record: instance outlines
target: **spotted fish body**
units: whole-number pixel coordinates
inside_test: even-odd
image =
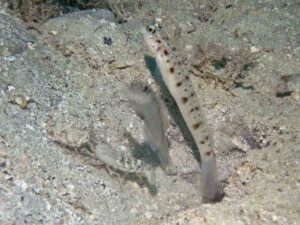
[[[122,89],[136,113],[144,122],[144,132],[145,142],[149,144],[152,150],[157,153],[159,159],[162,167],[165,169],[170,165],[170,161],[169,148],[167,140],[165,136],[166,122],[166,117],[164,114],[162,107],[158,98],[150,87],[140,82],[134,82],[130,87],[122,83]]]
[[[145,42],[151,53],[155,57],[158,68],[168,89],[175,100],[190,131],[199,149],[201,157],[201,163],[202,191],[203,197],[212,200],[217,197],[217,191],[218,187],[216,167],[216,158],[213,149],[213,145],[212,136],[210,131],[200,104],[195,92],[188,74],[184,69],[180,62],[177,58],[176,54],[161,37],[156,29],[148,29],[142,28],[142,32],[144,37]]]
[[[103,163],[106,165],[123,172],[126,173],[136,173],[143,172],[144,166],[141,160],[132,160],[132,159],[121,154],[114,150],[110,145],[106,143],[102,143],[95,146],[95,149],[94,149],[96,157]]]

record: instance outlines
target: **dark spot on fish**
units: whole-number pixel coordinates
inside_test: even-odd
[[[193,129],[196,130],[202,125],[202,121],[201,121],[197,123],[192,125]]]
[[[204,140],[200,141],[200,144],[205,144],[205,142],[207,141]]]
[[[169,73],[174,73],[175,69],[172,67],[170,67],[169,71],[171,72]]]
[[[191,109],[190,112],[191,113],[194,111],[198,111],[199,109],[199,107],[195,107]]]
[[[182,103],[185,103],[183,104],[187,103],[188,99],[187,97],[182,97],[181,99]]]
[[[156,40],[157,43],[161,43],[161,40],[159,39]]]
[[[204,154],[207,156],[211,156],[209,155],[213,154],[213,151],[209,151]]]
[[[194,95],[193,91],[190,96],[193,97]]]
[[[169,59],[165,61],[168,63],[171,61]]]
[[[175,85],[178,87],[180,87],[182,84],[182,82],[179,82]]]
[[[187,88],[185,88],[184,91],[187,92]]]
[[[205,139],[200,141],[201,144],[205,144],[209,139],[209,137],[207,136],[205,136]],[[209,144],[209,146],[210,146],[210,145]]]
[[[188,80],[189,80],[189,76],[185,76],[185,79]]]
[[[169,54],[168,50],[164,49],[164,54],[167,55]]]

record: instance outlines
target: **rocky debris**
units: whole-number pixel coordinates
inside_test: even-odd
[[[158,5],[151,2],[142,4],[127,23],[118,24],[110,12],[100,10],[74,13],[55,18],[38,27],[41,32],[27,31],[25,23],[1,9],[0,18],[0,224],[33,224],[48,223],[81,224],[221,224],[297,224],[299,217],[299,101],[291,95],[277,98],[275,93],[297,93],[298,78],[299,56],[296,8],[294,1],[260,2],[241,1],[231,5],[222,1],[211,6],[198,4],[193,8],[192,1],[175,1],[171,6],[162,1]],[[154,181],[156,192],[152,193],[147,186],[130,179],[125,182],[92,163],[98,163],[97,158],[89,157],[94,145],[99,147],[104,140],[115,152],[107,155],[122,154],[132,157],[140,157],[143,152],[142,122],[130,108],[124,97],[117,89],[115,82],[121,80],[130,83],[135,80],[147,80],[157,90],[144,61],[145,52],[141,36],[137,31],[141,21],[152,9],[162,8],[151,16],[162,18],[164,32],[188,61],[196,54],[188,45],[197,46],[199,41],[208,40],[218,46],[226,46],[224,53],[240,46],[244,46],[256,55],[253,66],[248,68],[238,79],[244,85],[236,86],[226,83],[226,61],[208,52],[211,59],[203,68],[213,73],[213,77],[205,77],[200,74],[191,77],[196,88],[201,88],[210,126],[214,129],[218,166],[228,176],[224,200],[215,204],[201,204],[198,177],[168,177],[159,168],[155,168]],[[182,134],[175,116],[168,130],[168,139],[170,143],[170,155],[174,164],[181,170],[198,167],[198,163],[191,153],[191,145]],[[281,78],[272,71],[293,76]],[[198,6],[203,9],[208,8],[210,13],[196,10]],[[112,39],[110,45],[104,42],[104,37]],[[186,10],[175,10],[181,7],[186,3]],[[283,89],[278,90],[278,80]],[[218,78],[219,82],[214,83],[214,77]]]

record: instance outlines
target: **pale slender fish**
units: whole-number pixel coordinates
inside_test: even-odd
[[[163,169],[167,169],[171,161],[169,153],[169,148],[167,140],[165,134],[166,129],[167,119],[159,99],[148,85],[144,84],[141,82],[135,82],[129,86],[123,83],[120,84],[121,89],[125,94],[129,102],[135,111],[138,116],[144,121],[144,134],[145,142],[149,144],[152,150],[157,153],[160,162]]]
[[[193,87],[192,82],[187,71],[179,60],[176,54],[163,39],[160,35],[157,29],[157,26],[150,26],[146,28],[142,27],[142,32],[146,44],[152,55],[155,59],[166,86],[175,100],[182,115],[196,143],[201,155],[201,162],[202,192],[204,198],[212,200],[216,198],[218,193],[218,185],[216,165],[216,157],[213,148],[213,142],[211,132],[209,128],[203,111]]]

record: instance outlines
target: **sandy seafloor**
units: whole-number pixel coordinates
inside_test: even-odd
[[[122,13],[127,23],[119,23],[111,12],[102,10],[77,12],[50,19],[36,29],[25,29],[29,26],[9,13],[1,2],[0,20],[0,224],[214,224],[299,224],[300,218],[300,22],[300,1],[217,1],[213,4],[202,1],[179,1],[145,1],[137,8],[131,8]],[[198,177],[166,176],[159,167],[155,167],[155,192],[148,186],[134,178],[127,179],[121,174],[113,174],[92,155],[83,154],[89,145],[96,145],[104,141],[110,144],[115,155],[124,154],[132,158],[132,150],[140,151],[143,144],[142,123],[117,87],[118,80],[129,83],[135,80],[145,81],[159,92],[143,57],[148,54],[139,30],[141,20],[151,16],[162,19],[162,31],[179,54],[185,58],[185,72],[190,74],[197,93],[205,110],[215,143],[219,173],[229,178],[224,190],[225,196],[221,202],[202,204]],[[181,132],[174,116],[167,133],[172,161],[180,169],[194,168],[198,165],[184,136]],[[116,7],[122,8],[122,3],[116,3]]]

